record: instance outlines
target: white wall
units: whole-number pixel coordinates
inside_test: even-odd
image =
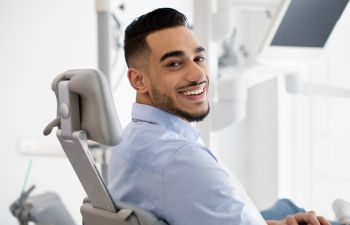
[[[18,224],[14,217],[9,213],[9,205],[19,196],[30,156],[21,154],[19,150],[21,141],[29,139],[34,142],[34,148],[44,148],[43,150],[57,154],[60,148],[54,134],[48,137],[43,137],[42,132],[45,126],[55,117],[56,109],[56,101],[50,86],[54,77],[67,69],[86,68],[97,68],[97,49],[95,5],[94,1],[77,0],[73,1],[65,0],[48,1],[42,0],[25,1],[21,0],[13,0],[11,1],[0,1],[0,73],[1,80],[0,95],[1,108],[0,117],[0,139],[2,156],[0,166],[1,189],[0,196],[0,223],[8,225]],[[67,160],[64,156],[41,156],[32,156],[33,164],[28,184],[33,184],[37,186],[33,194],[38,194],[47,191],[54,191],[58,193],[78,224],[80,224],[80,216],[79,207],[85,194]],[[191,18],[192,14],[192,2],[183,0],[179,1],[172,0],[166,1],[157,0],[147,1],[127,0],[126,5],[126,13],[120,16],[128,23],[142,13],[161,6],[170,6],[181,10]],[[133,95],[125,78],[116,94],[116,100],[119,105],[118,109],[123,125],[127,124]]]
[[[57,143],[53,134],[47,138],[43,137],[42,130],[55,116],[56,105],[54,95],[50,88],[51,82],[56,75],[68,69],[75,68],[96,67],[96,45],[94,5],[92,1],[28,1],[14,0],[14,1],[0,1],[0,25],[1,29],[0,40],[0,71],[1,77],[0,100],[2,104],[0,122],[1,126],[0,133],[2,156],[2,161],[0,165],[1,188],[0,217],[1,224],[17,224],[8,209],[11,202],[19,196],[24,178],[29,156],[19,154],[20,140],[29,138],[40,142],[50,139],[52,143]],[[34,193],[41,193],[45,191],[55,191],[59,193],[65,203],[76,219],[79,212],[79,206],[84,195],[83,191],[65,157],[55,157],[39,156],[33,158],[33,165],[28,184],[35,184],[37,187]]]

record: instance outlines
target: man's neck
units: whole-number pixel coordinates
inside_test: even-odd
[[[138,95],[136,97],[136,103],[141,104],[148,105],[159,109],[160,110],[164,111],[178,117],[179,118],[188,123],[190,123],[189,121],[178,115],[158,107],[153,104],[152,101],[148,100],[146,99],[148,98],[143,98]]]

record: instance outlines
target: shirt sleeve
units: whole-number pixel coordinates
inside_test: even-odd
[[[211,154],[207,150],[195,145],[187,145],[178,150],[168,162],[163,172],[162,185],[162,206],[164,219],[171,225],[248,225],[255,225],[266,224],[257,209],[252,204],[239,184],[230,181],[228,174],[222,168]]]

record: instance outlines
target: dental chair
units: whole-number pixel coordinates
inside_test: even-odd
[[[163,221],[158,219],[149,212],[129,204],[117,201],[113,201],[96,167],[88,148],[88,140],[107,146],[113,146],[118,144],[122,132],[118,118],[115,110],[111,92],[108,84],[102,73],[95,70],[84,69],[80,70],[73,70],[67,71],[59,75],[52,83],[52,88],[56,95],[57,103],[57,118],[52,121],[44,130],[44,135],[49,135],[54,127],[58,127],[57,136],[87,195],[81,207],[81,212],[84,225],[168,225]]]

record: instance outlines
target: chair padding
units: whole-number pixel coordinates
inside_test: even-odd
[[[69,90],[79,96],[80,106],[80,123],[81,129],[87,131],[88,139],[104,145],[111,146],[118,144],[122,131],[116,112],[113,99],[109,85],[102,73],[96,70],[90,69],[81,69],[77,70],[69,70],[56,77],[52,84],[52,88],[58,99],[58,83],[63,80],[69,80]]]

